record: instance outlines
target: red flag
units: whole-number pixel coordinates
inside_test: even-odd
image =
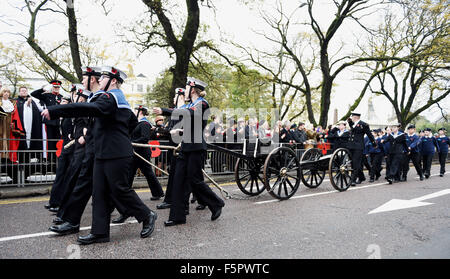
[[[10,154],[9,154],[11,162],[17,162],[17,152],[13,152],[13,151],[17,151],[19,147],[20,141],[14,139],[20,139],[20,137],[25,135],[25,133],[21,122],[20,119],[17,107],[17,104],[15,104],[11,119],[11,125],[10,138],[10,140],[11,138],[9,150],[10,148]]]

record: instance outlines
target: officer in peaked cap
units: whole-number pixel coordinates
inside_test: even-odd
[[[186,217],[185,198],[186,190],[190,185],[193,193],[198,200],[199,204],[207,205],[212,213],[211,218],[212,222],[217,219],[221,214],[224,202],[205,184],[202,171],[206,150],[206,142],[204,138],[203,131],[207,124],[206,117],[208,112],[209,104],[204,98],[206,94],[204,91],[207,85],[205,82],[188,76],[187,81],[185,94],[186,100],[190,102],[185,108],[175,109],[168,109],[154,108],[153,112],[158,115],[162,114],[167,116],[174,115],[183,115],[183,136],[180,153],[176,165],[172,197],[172,203],[170,209],[169,220],[164,222],[166,226],[172,226],[186,223]]]
[[[84,117],[89,116],[95,118],[92,130],[95,146],[95,157],[93,179],[93,214],[91,232],[86,236],[77,237],[80,244],[89,244],[109,241],[111,209],[113,203],[122,214],[133,216],[143,225],[140,236],[145,239],[153,232],[157,215],[146,206],[128,183],[129,166],[132,162],[133,150],[129,134],[130,128],[134,128],[137,124],[137,119],[120,88],[126,77],[125,73],[114,67],[102,67],[100,82],[100,91],[94,94],[87,103],[70,104],[63,106],[53,106],[42,112],[43,116],[48,119],[60,117]]]
[[[351,186],[355,186],[355,184],[359,184],[365,180],[363,172],[362,159],[364,147],[364,135],[366,135],[374,147],[376,147],[376,143],[368,124],[360,120],[361,113],[357,112],[351,112],[351,118],[347,119],[350,127],[349,141],[347,146],[351,154],[353,171],[351,181]],[[359,179],[357,182],[357,177]]]

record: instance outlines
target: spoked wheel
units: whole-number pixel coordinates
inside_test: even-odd
[[[254,196],[258,195],[264,191],[265,189],[261,171],[261,166],[256,164],[254,161],[250,161],[244,160],[239,158],[236,163],[235,168],[235,177],[236,183],[239,188],[243,193],[247,195]]]
[[[303,169],[302,167],[301,172],[301,179],[305,186],[311,188],[317,188],[323,181],[325,177],[325,171],[316,169]],[[312,148],[305,151],[302,156],[300,162],[309,161],[317,161],[322,157],[322,153],[320,149]]]
[[[330,181],[332,185],[336,190],[341,191],[346,191],[351,184],[351,178],[353,170],[351,164],[351,158],[350,154],[348,150],[344,148],[338,148],[332,155],[329,162],[329,173]]]
[[[300,164],[294,151],[287,147],[280,147],[273,150],[268,156],[265,161],[264,168],[264,180],[265,186],[269,193],[274,197],[281,200],[289,199],[297,191],[300,184]]]

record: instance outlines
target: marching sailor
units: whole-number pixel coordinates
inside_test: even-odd
[[[417,173],[419,176],[421,181],[424,180],[422,169],[420,165],[420,152],[419,147],[420,139],[418,135],[416,134],[416,130],[415,125],[410,124],[412,125],[408,125],[406,138],[409,152],[405,159],[403,168],[402,177],[405,181],[409,170],[409,162],[412,161]]]
[[[443,177],[445,173],[445,166],[449,148],[450,142],[450,141],[449,137],[445,135],[446,130],[445,128],[441,128],[438,130],[439,136],[437,139],[437,141],[439,145],[439,152],[440,172],[440,177]]]
[[[160,184],[151,166],[136,155],[134,154],[128,181],[131,189],[138,168],[140,169],[146,178],[149,187],[152,195],[153,200],[158,199],[164,196],[164,193]],[[135,108],[135,112],[139,122],[138,124],[131,134],[131,141],[134,143],[148,144],[150,138],[151,130],[152,126],[148,120],[145,116],[148,115],[148,109],[141,105]],[[151,159],[151,152],[149,148],[145,147],[134,147],[135,152],[148,161],[152,160]],[[118,218],[113,220],[112,223],[123,223],[129,217],[121,214]]]
[[[390,142],[391,145],[389,151],[387,160],[389,161],[389,169],[387,169],[387,180],[390,184],[401,181],[400,177],[400,173],[402,169],[402,165],[405,159],[405,155],[404,154],[408,152],[408,146],[406,142],[406,134],[405,134],[398,130],[401,126],[401,124],[396,124],[391,126],[392,133],[388,135],[386,139],[382,142]]]
[[[186,188],[190,185],[193,193],[198,200],[200,204],[206,205],[212,213],[211,218],[212,221],[216,220],[221,214],[224,201],[216,195],[204,181],[202,170],[204,162],[206,150],[206,144],[203,132],[206,126],[209,104],[203,97],[207,94],[204,91],[208,84],[194,78],[188,77],[185,94],[186,99],[189,103],[186,108],[176,109],[168,109],[154,108],[153,113],[160,115],[182,115],[183,132],[181,149],[176,164],[171,206],[170,211],[169,220],[165,222],[165,226],[172,226],[186,223],[185,200]]]
[[[437,139],[433,136],[430,128],[425,128],[424,131],[425,135],[420,140],[419,146],[422,157],[423,163],[423,173],[426,179],[430,178],[430,173],[432,161],[436,148],[439,153],[440,151],[439,145]]]
[[[88,103],[70,104],[62,106],[52,106],[41,113],[47,119],[53,119],[57,117],[77,117],[88,116],[95,117],[92,133],[94,139],[95,153],[93,189],[93,213],[91,233],[86,236],[79,236],[77,241],[81,244],[89,244],[109,241],[111,209],[113,203],[123,214],[134,216],[143,226],[140,236],[144,238],[149,236],[153,231],[157,215],[144,204],[135,191],[130,188],[128,182],[129,167],[132,162],[133,149],[129,135],[130,128],[136,126],[137,120],[120,88],[122,84],[127,77],[125,73],[114,67],[103,67],[100,82],[100,91],[93,95]]]

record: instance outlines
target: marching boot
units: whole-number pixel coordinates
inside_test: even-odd
[[[422,175],[420,175],[420,181],[423,181],[424,180],[424,176]]]
[[[165,196],[163,193],[161,196],[153,196],[149,199],[153,201],[159,200]]]
[[[125,222],[129,217],[130,216],[124,215],[121,214],[118,218],[112,220],[111,223],[116,224],[120,224]]]
[[[147,220],[144,220],[143,222],[143,226],[142,230],[140,234],[141,238],[145,238],[151,235],[154,230],[155,224],[156,218],[157,220],[157,215],[154,211],[150,211],[150,213],[148,216]]]
[[[370,177],[369,183],[370,181],[370,183],[374,182],[374,177]]]
[[[54,218],[52,222],[56,225],[59,225],[64,223],[64,219],[63,221],[60,217],[55,217],[57,218]]]
[[[166,202],[163,202],[155,207],[158,209],[167,209],[171,207],[171,204]]]
[[[65,222],[60,225],[51,226],[49,229],[51,231],[59,234],[60,235],[65,235],[77,233],[79,232],[79,228],[80,228],[79,224],[77,225],[73,225],[68,222]]]
[[[102,243],[109,242],[110,240],[109,235],[101,235],[89,234],[85,236],[79,236],[77,240],[78,243],[82,245],[88,245],[96,243]]]
[[[220,207],[217,209],[211,210],[212,214],[211,216],[211,220],[213,221],[219,218],[221,214],[222,210],[222,207]]]
[[[167,220],[169,221],[164,221],[164,225],[167,227],[178,225],[182,224],[186,224],[186,221],[177,221]]]

